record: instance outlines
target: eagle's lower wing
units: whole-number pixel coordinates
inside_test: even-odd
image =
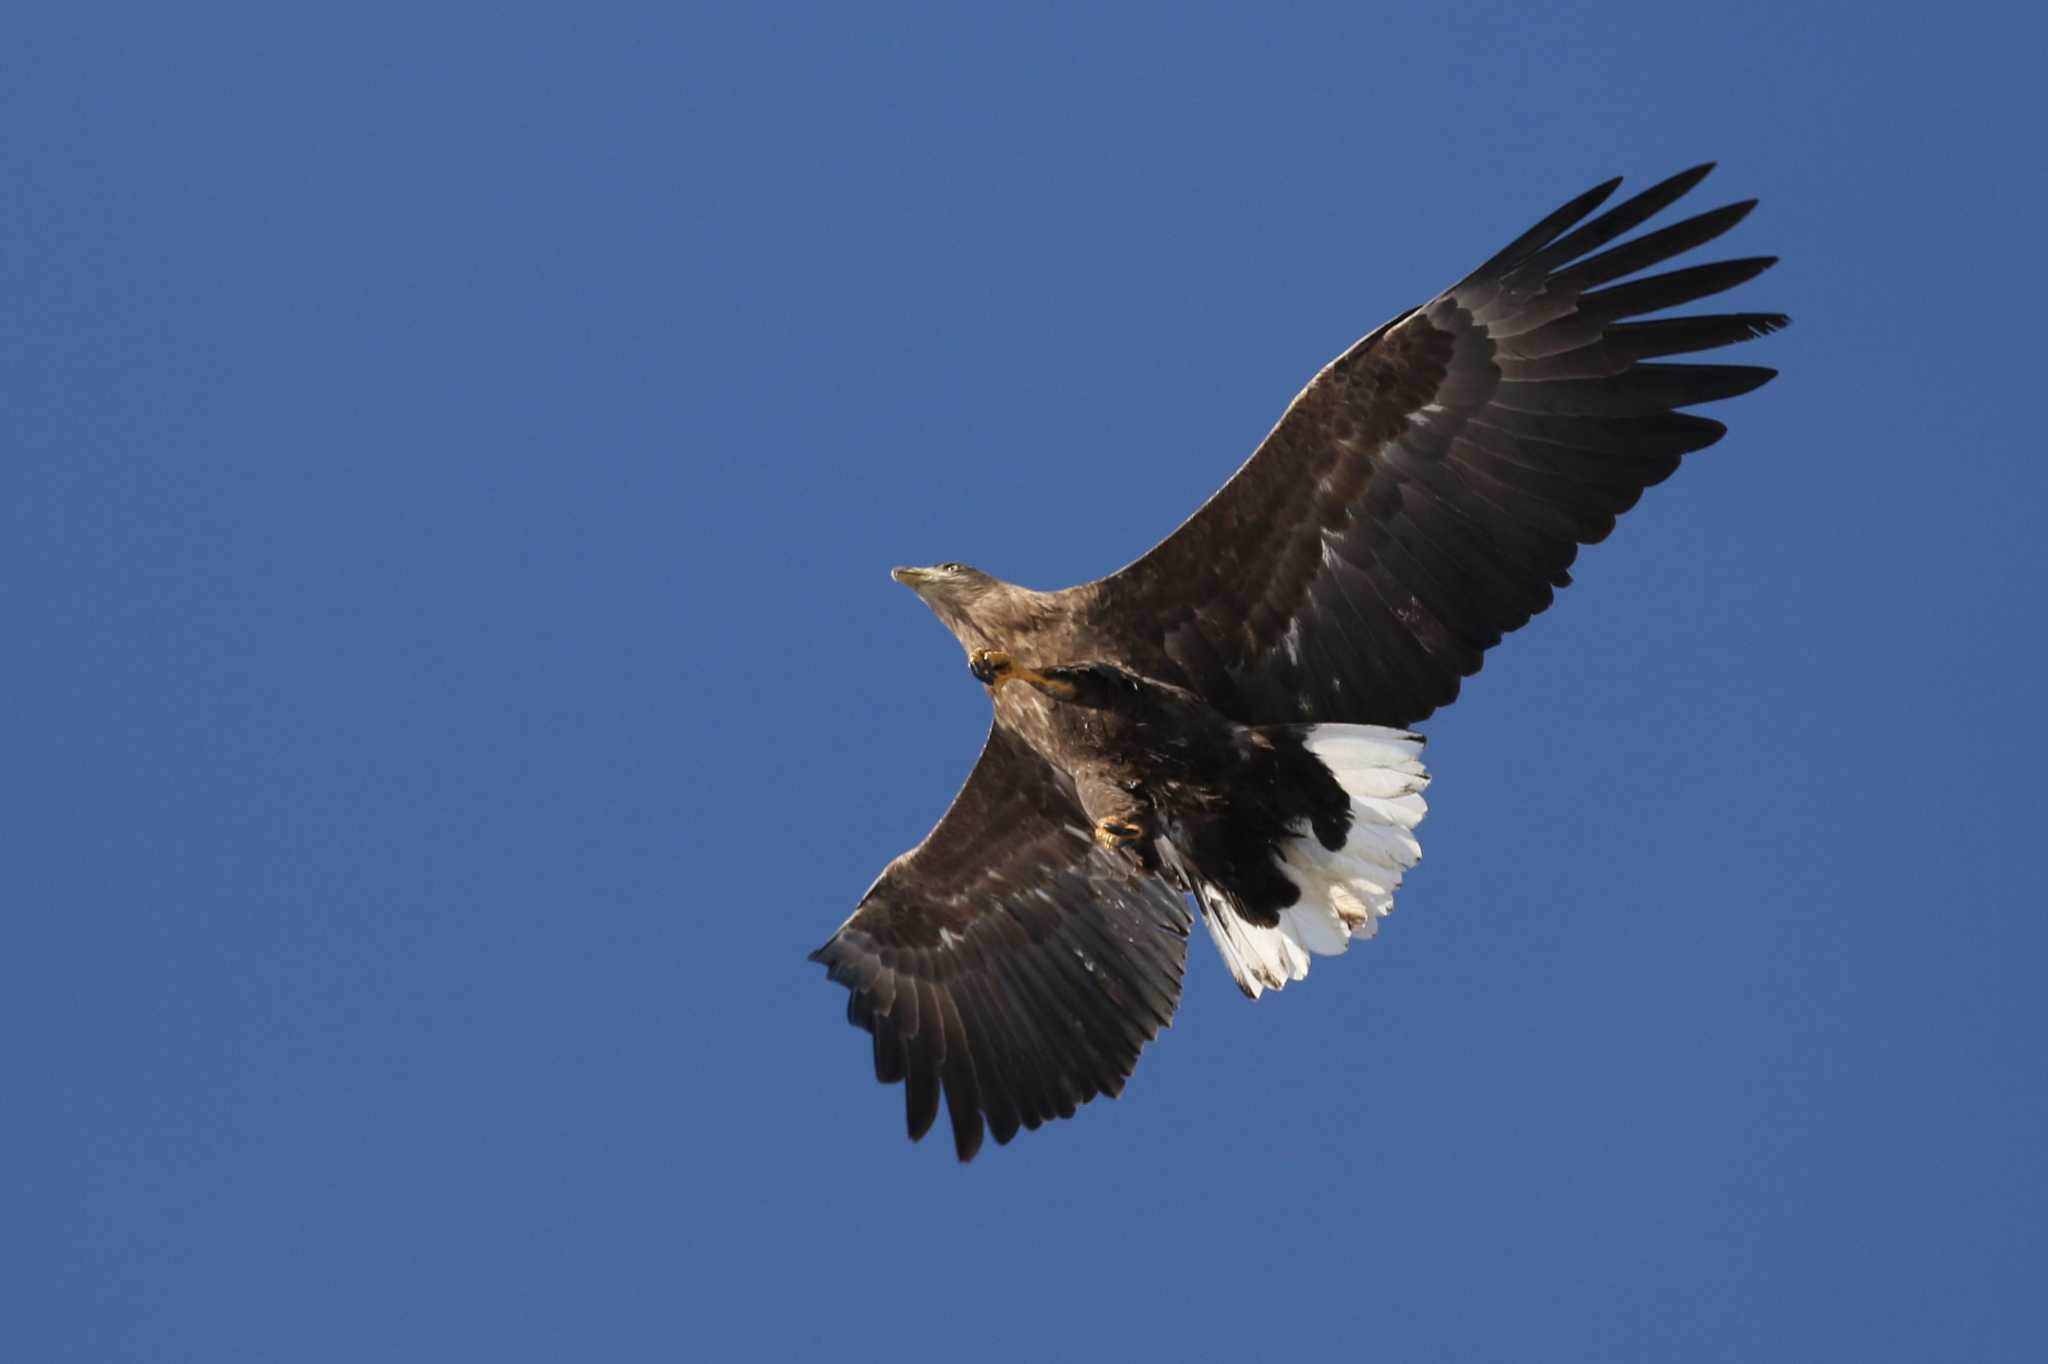
[[[1163,647],[1196,686],[1244,722],[1357,721],[1409,726],[1454,698],[1487,649],[1549,604],[1581,545],[1601,540],[1647,488],[1726,431],[1720,423],[1676,410],[1753,390],[1775,371],[1743,366],[1651,362],[1763,335],[1786,324],[1780,314],[1736,313],[1628,320],[1717,294],[1762,272],[1773,258],[1734,259],[1620,282],[1718,236],[1745,216],[1755,201],[1729,205],[1610,246],[1695,185],[1710,166],[1676,176],[1584,223],[1619,183],[1610,182],[1565,205],[1444,294],[1362,339],[1315,377],[1240,471],[1169,538],[1116,575],[1069,591],[1079,607],[1111,640],[1148,653]]]
[[[1096,846],[1082,808],[1044,762],[997,723],[964,788],[926,840],[888,865],[847,922],[812,957],[850,991],[849,1020],[872,1034],[877,1079],[905,1082],[909,1135],[917,1140],[931,1127],[943,1088],[959,1159],[970,1160],[981,1144],[984,1117],[998,1144],[1053,1117],[1067,1117],[1098,1093],[1118,1094],[1146,1043],[1171,1021],[1179,996],[1190,917],[1180,895]]]

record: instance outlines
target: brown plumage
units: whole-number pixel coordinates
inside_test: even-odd
[[[965,787],[928,839],[892,862],[816,959],[850,990],[849,1017],[872,1034],[877,1078],[906,1083],[909,1133],[921,1137],[945,1095],[960,1159],[978,1151],[985,1123],[999,1142],[1122,1086],[1142,1049],[1177,1007],[1192,892],[1248,994],[1299,977],[1307,957],[1288,944],[1244,947],[1242,934],[1279,931],[1319,953],[1372,930],[1324,862],[1378,840],[1360,893],[1390,892],[1409,861],[1422,777],[1404,729],[1451,700],[1494,643],[1549,605],[1581,546],[1605,538],[1620,513],[1726,428],[1678,409],[1743,394],[1773,377],[1769,368],[1661,361],[1768,334],[1787,323],[1779,313],[1727,313],[1632,320],[1720,293],[1761,273],[1771,258],[1734,259],[1629,279],[1727,231],[1754,206],[1735,203],[1614,244],[1696,185],[1710,167],[1696,167],[1594,216],[1618,180],[1569,202],[1449,290],[1364,337],[1314,378],[1243,467],[1179,529],[1136,562],[1100,581],[1043,594],[958,565],[899,571],[969,651],[999,654],[991,735]],[[1339,934],[1289,913],[1302,895],[1332,905]]]

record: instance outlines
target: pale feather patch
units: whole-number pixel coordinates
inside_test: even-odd
[[[1311,831],[1289,841],[1280,850],[1281,869],[1303,892],[1299,901],[1282,912],[1278,933],[1304,952],[1327,956],[1343,953],[1353,938],[1374,936],[1380,919],[1390,913],[1405,871],[1421,859],[1421,847],[1412,833],[1428,810],[1422,794],[1430,779],[1421,761],[1423,739],[1411,733],[1375,726],[1325,725],[1310,729],[1304,742],[1352,797],[1351,824],[1341,849],[1326,849]]]
[[[1303,892],[1297,903],[1281,910],[1277,927],[1261,927],[1240,917],[1223,891],[1196,878],[1170,840],[1161,840],[1161,852],[1203,903],[1203,918],[1232,978],[1252,999],[1306,976],[1311,955],[1341,955],[1353,939],[1375,935],[1379,919],[1390,913],[1404,873],[1419,860],[1421,849],[1412,832],[1428,810],[1421,793],[1430,781],[1421,761],[1422,737],[1404,731],[1365,725],[1324,725],[1311,728],[1303,741],[1352,797],[1351,824],[1342,848],[1329,850],[1309,831],[1280,848],[1280,868]]]
[[[1240,989],[1256,1000],[1266,989],[1279,989],[1289,981],[1303,978],[1307,972],[1309,950],[1281,929],[1254,925],[1240,916],[1223,890],[1198,878],[1169,838],[1159,843],[1163,859],[1189,884],[1202,904],[1204,920],[1224,962]]]

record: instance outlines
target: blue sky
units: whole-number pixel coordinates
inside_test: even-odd
[[[1157,1358],[2036,1359],[2048,1354],[2043,965],[2039,327],[2038,20],[2005,7],[1426,7],[108,6],[19,9],[0,22],[0,605],[8,629],[0,975],[1,1355],[22,1360],[366,1361]],[[1578,583],[1431,723],[1429,853],[1379,940],[1252,1006],[1197,939],[1184,1006],[1123,1097],[959,1168],[940,1139],[915,1148],[809,951],[943,808],[979,748],[987,707],[951,641],[885,569],[955,557],[1039,587],[1088,579],[1133,557],[1213,490],[1324,360],[1600,178],[1722,160],[1698,200],[1764,199],[1727,245],[1786,259],[1738,297],[1796,322],[1743,354],[1784,377],[1718,412],[1735,428],[1581,559]]]

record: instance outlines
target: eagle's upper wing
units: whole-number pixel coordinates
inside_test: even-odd
[[[1601,540],[1647,487],[1726,431],[1719,422],[1675,410],[1750,391],[1775,373],[1759,367],[1651,362],[1763,335],[1786,324],[1782,314],[1735,313],[1627,320],[1707,297],[1754,277],[1774,258],[1733,259],[1622,281],[1718,236],[1744,217],[1755,201],[1732,204],[1610,246],[1695,185],[1711,167],[1682,173],[1583,223],[1620,182],[1611,181],[1566,204],[1445,293],[1368,335],[1320,372],[1237,474],[1169,538],[1114,576],[1069,591],[1077,605],[1112,641],[1149,653],[1163,647],[1196,686],[1243,722],[1366,721],[1407,727],[1454,698],[1487,649],[1549,604],[1581,545]]]
[[[849,1019],[872,1034],[877,1079],[906,1082],[909,1135],[920,1139],[933,1123],[943,1087],[959,1159],[970,1160],[981,1144],[984,1117],[998,1144],[1053,1117],[1066,1117],[1098,1093],[1118,1094],[1145,1044],[1170,1022],[1180,991],[1190,917],[1180,895],[1096,846],[1082,808],[1044,762],[997,723],[963,789],[926,840],[888,865],[849,920],[812,957],[850,990]]]

